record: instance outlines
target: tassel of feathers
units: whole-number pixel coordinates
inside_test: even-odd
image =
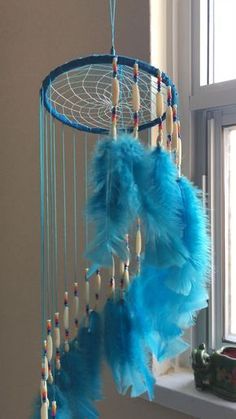
[[[166,283],[171,290],[188,296],[194,283],[199,283],[204,287],[206,284],[209,272],[210,262],[210,245],[208,231],[208,222],[202,202],[200,192],[189,180],[182,176],[177,182],[180,189],[183,203],[182,220],[184,226],[183,233],[183,242],[188,251],[189,256],[181,268],[174,266],[169,270],[166,279]]]
[[[143,222],[145,233],[145,253],[144,258],[146,263],[159,266],[163,268],[171,266],[182,266],[188,256],[188,251],[182,239],[183,235],[183,222],[181,218],[182,204],[182,199],[180,191],[176,182],[178,175],[177,170],[172,160],[171,155],[158,146],[152,152],[148,152],[137,181],[141,198],[141,217]]]
[[[134,320],[126,300],[117,298],[119,299],[108,299],[104,309],[104,350],[106,359],[108,364],[111,369],[112,373],[118,392],[125,395],[129,389],[133,398],[147,392],[151,400],[153,397],[153,388],[155,382],[149,368],[148,355],[142,347],[139,339],[139,335],[134,333]]]
[[[134,222],[139,210],[140,205],[137,186],[135,182],[133,173],[142,162],[144,151],[140,143],[130,136],[125,135],[115,140],[108,138],[102,140],[98,143],[92,160],[91,173],[90,177],[91,181],[92,192],[87,205],[87,212],[88,220],[95,224],[95,238],[88,246],[86,253],[86,257],[92,261],[96,266],[112,266],[112,254],[116,255],[123,261],[127,260],[127,247],[125,241],[125,236]]]

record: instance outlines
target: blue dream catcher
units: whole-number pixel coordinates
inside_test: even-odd
[[[112,36],[112,49],[109,55],[95,55],[70,61],[52,71],[44,80],[40,92],[41,225],[41,292],[42,314],[42,369],[39,396],[36,400],[33,417],[44,419],[51,417],[61,419],[84,418],[98,418],[99,414],[93,403],[103,398],[101,373],[101,365],[104,358],[110,367],[117,390],[122,394],[129,392],[132,398],[147,392],[149,399],[153,398],[155,381],[151,366],[152,356],[161,362],[186,350],[187,345],[182,338],[185,330],[194,324],[196,313],[207,305],[207,282],[209,263],[209,240],[207,230],[207,221],[199,191],[181,173],[181,153],[180,122],[178,116],[178,96],[175,86],[166,74],[148,64],[137,59],[116,55],[114,46],[115,1],[110,1]],[[157,135],[150,130],[154,126],[158,127]]]

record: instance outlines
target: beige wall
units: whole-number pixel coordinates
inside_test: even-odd
[[[24,419],[29,417],[30,404],[38,389],[39,373],[40,310],[39,305],[39,190],[38,93],[41,80],[51,69],[69,59],[95,52],[107,52],[110,48],[110,38],[108,20],[108,0],[0,0],[0,143],[1,147],[0,160],[0,174],[1,272],[1,296],[0,311],[1,333],[0,359],[1,367],[0,419]],[[121,53],[149,60],[149,0],[118,0],[117,50]],[[118,398],[113,390],[109,390],[109,395],[105,402],[101,402],[101,417],[105,419],[126,418],[183,418],[180,414],[159,408],[142,400],[131,400]]]

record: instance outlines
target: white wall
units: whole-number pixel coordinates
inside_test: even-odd
[[[51,69],[69,59],[95,52],[107,52],[110,48],[110,38],[108,20],[108,0],[9,0],[0,2],[0,126],[1,144],[0,163],[0,206],[1,240],[0,244],[1,266],[1,301],[0,305],[1,347],[0,352],[1,373],[0,418],[23,419],[29,416],[31,402],[38,389],[40,356],[39,255],[39,155],[38,126],[38,92],[41,80]],[[121,53],[149,60],[150,53],[149,42],[149,0],[118,0],[117,33],[117,50]],[[130,400],[118,397],[111,386],[109,380],[107,400],[101,403],[101,417],[105,419],[132,418],[185,418],[181,414],[161,408],[142,400]]]

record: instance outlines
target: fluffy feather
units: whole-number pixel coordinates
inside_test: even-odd
[[[70,351],[62,353],[61,360],[61,371],[55,371],[54,384],[52,385],[48,385],[48,394],[50,402],[56,400],[58,409],[57,414],[57,418],[62,419],[72,419],[76,418],[81,419],[90,419],[100,417],[97,411],[94,407],[91,400],[94,393],[90,386],[92,383],[91,381],[87,382],[87,367],[83,363],[85,360],[83,351],[81,352],[78,348],[78,342],[76,338],[70,344]],[[40,409],[41,401],[40,403],[40,396],[35,403],[33,419],[40,419]]]
[[[182,266],[188,256],[188,252],[182,240],[183,232],[183,225],[181,217],[182,203],[181,194],[176,181],[178,174],[170,154],[158,146],[153,151],[148,153],[146,160],[143,161],[143,167],[137,180],[141,197],[141,217],[144,223],[146,247],[145,248],[145,261],[149,264],[154,264],[160,267],[178,266]]]
[[[138,334],[134,333],[134,329],[133,320],[128,305],[125,300],[117,299],[118,300],[109,299],[105,305],[104,314],[104,343],[105,355],[112,372],[115,383],[119,393],[124,394],[130,389],[132,397],[136,397],[147,391],[150,399],[153,399],[153,392],[154,380],[150,371],[148,363],[148,357],[143,347],[141,347],[141,342]]]
[[[161,269],[151,266],[143,265],[141,275],[133,280],[128,290],[127,296],[131,309],[133,312],[136,320],[135,325],[138,333],[142,336],[146,346],[150,352],[154,354],[160,361],[177,354],[186,349],[186,345],[181,338],[185,329],[194,323],[197,311],[207,306],[207,292],[204,286],[200,283],[194,284],[188,296],[174,292],[165,283],[165,279],[168,274],[168,269]]]
[[[79,348],[80,354],[82,358],[82,363],[84,370],[84,375],[86,378],[84,384],[87,387],[86,394],[91,400],[101,400],[102,396],[101,381],[101,360],[102,356],[101,335],[102,337],[101,319],[99,313],[93,310],[89,315],[89,322],[88,326],[84,324],[80,328],[78,340],[79,340]]]
[[[118,256],[124,261],[127,259],[127,248],[124,238],[138,213],[139,207],[140,206],[138,192],[133,173],[142,162],[144,151],[140,143],[130,136],[126,135],[116,140],[107,138],[98,142],[92,161],[90,180],[92,192],[87,207],[87,212],[88,220],[96,225],[95,239],[88,246],[86,253],[86,257],[99,266],[112,266],[112,253]]]
[[[189,180],[182,176],[179,180],[178,183],[181,193],[183,204],[182,220],[184,225],[183,238],[184,244],[188,250],[189,256],[181,268],[173,266],[168,272],[166,283],[170,288],[176,292],[186,295],[190,293],[192,285],[196,282],[200,282],[204,288],[208,277],[210,262],[210,245],[208,231],[208,221],[200,197],[200,192]]]

